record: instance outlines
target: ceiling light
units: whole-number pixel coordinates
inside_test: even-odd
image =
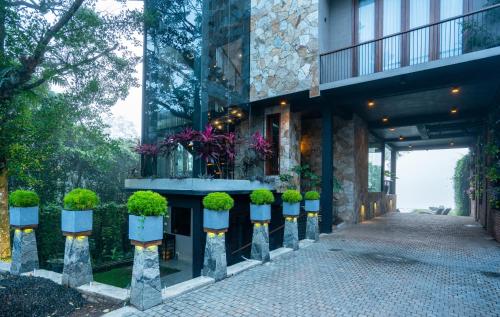
[[[237,113],[236,116],[238,117],[242,117],[242,113]]]
[[[452,94],[458,94],[460,92],[460,88],[458,87],[453,87],[451,90]]]
[[[284,100],[280,101],[280,103],[281,106],[286,106],[287,104],[288,103]]]
[[[215,125],[219,125],[221,123],[217,120],[215,121],[214,122]]]
[[[399,140],[402,141],[405,139],[403,136],[399,136]]]
[[[223,128],[223,126],[222,125],[218,125],[217,127],[219,130]]]
[[[453,115],[454,114],[458,113],[458,108],[456,107],[452,107],[450,111]]]
[[[394,132],[396,130],[393,126],[392,128],[389,128],[389,131]]]
[[[235,109],[234,109],[232,111],[231,109],[231,114],[235,114],[239,111]]]
[[[382,120],[382,122],[387,123],[389,120],[389,118],[387,117],[383,117]]]
[[[450,146],[453,147],[454,146],[454,142],[450,142]]]
[[[375,102],[373,100],[369,100],[367,104],[369,108],[373,108],[375,106]]]

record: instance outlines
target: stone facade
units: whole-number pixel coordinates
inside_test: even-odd
[[[341,192],[335,194],[335,205],[340,218],[348,223],[357,223],[363,218],[368,206],[366,206],[368,195],[367,187],[368,181],[368,131],[366,126],[362,119],[354,115],[352,120],[345,120],[335,116],[333,125],[334,135],[334,142],[333,146],[334,156],[333,164],[335,177],[340,181],[342,188]]]
[[[221,233],[217,234],[208,232],[206,238],[206,243],[204,255],[204,262],[203,266],[202,275],[213,278],[217,281],[224,279],[227,275],[227,264],[225,242],[225,234]]]
[[[144,248],[139,246],[135,246],[134,261],[132,277],[130,299],[130,303],[141,310],[145,310],[160,304],[162,303],[160,272],[158,246],[152,246]]]
[[[268,224],[254,223],[253,233],[251,251],[251,258],[255,260],[260,260],[258,261],[266,262],[270,261],[269,240],[269,235]]]
[[[37,246],[35,232],[33,229],[16,229],[14,233],[12,259],[10,270],[10,274],[19,275],[23,273],[29,272],[39,268],[39,263],[37,251]]]
[[[306,239],[314,240],[315,241],[319,241],[319,231],[318,214],[316,213],[309,213],[307,218],[306,231]]]
[[[319,95],[319,63],[318,18],[318,0],[251,0],[251,12],[250,63],[250,100],[252,101],[306,90],[310,90],[310,96]]]
[[[287,217],[286,216],[285,222],[284,235],[283,242],[283,246],[287,248],[290,248],[294,250],[298,250],[299,249],[298,230],[297,218]]]
[[[89,283],[93,281],[91,261],[90,260],[90,254],[88,238],[87,236],[78,236],[80,237],[67,236],[66,238],[64,260],[64,265],[62,277],[62,284],[71,287],[77,287]]]

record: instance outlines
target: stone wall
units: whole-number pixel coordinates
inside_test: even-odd
[[[318,32],[318,0],[251,0],[251,19],[250,58],[250,100],[253,101],[300,91],[309,90],[312,96],[319,95],[319,55]]]
[[[337,212],[339,217],[344,221],[348,223],[356,223],[360,221],[360,218],[366,217],[367,210],[368,194],[367,190],[368,182],[368,131],[363,121],[358,116],[353,116],[353,120],[345,120],[338,117],[334,117],[333,127],[334,133],[334,142],[333,146],[334,156],[333,164],[335,177],[340,181],[342,188],[341,192],[335,194]]]

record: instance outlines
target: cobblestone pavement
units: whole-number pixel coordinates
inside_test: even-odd
[[[400,214],[395,213],[344,229],[324,237],[312,246],[283,256],[272,263],[254,268],[241,274],[171,300],[145,312],[140,316],[356,316],[500,316],[500,244],[492,240],[469,218],[464,217]]]

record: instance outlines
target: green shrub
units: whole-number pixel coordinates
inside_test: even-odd
[[[77,188],[72,190],[72,191],[65,195],[64,200],[64,208],[67,210],[77,210],[81,211],[86,210],[90,210],[96,207],[99,203],[99,199],[96,193],[90,190],[86,189]]]
[[[211,210],[218,211],[227,211],[234,207],[234,201],[231,197],[231,196],[226,193],[222,192],[213,192],[215,193],[211,193],[204,197],[203,202],[204,207]]]
[[[302,195],[296,190],[286,190],[282,195],[282,199],[284,202],[291,203],[297,203],[301,201],[302,201]]]
[[[256,205],[267,205],[272,204],[275,200],[273,193],[270,190],[266,189],[256,189],[251,193],[250,198],[252,203]]]
[[[9,205],[13,207],[31,207],[38,206],[40,201],[38,196],[35,192],[27,190],[16,190],[9,195]]]
[[[129,197],[127,204],[128,210],[130,214],[138,216],[164,216],[167,212],[167,202],[166,198],[157,193],[150,191],[138,191]]]
[[[305,200],[319,200],[320,198],[320,194],[316,191],[309,191],[305,193]]]

